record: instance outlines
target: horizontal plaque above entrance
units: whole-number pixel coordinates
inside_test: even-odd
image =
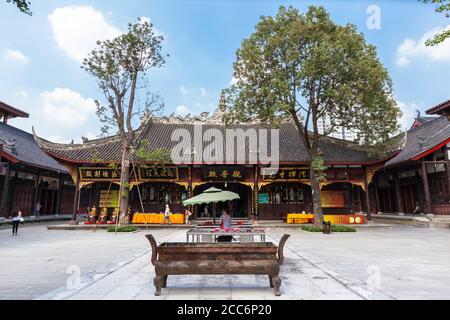
[[[277,172],[273,174],[269,174],[265,175],[263,171],[262,174],[263,172],[262,179],[265,181],[281,181],[300,180],[309,179],[309,168],[280,168]]]
[[[210,181],[225,182],[244,181],[245,177],[245,168],[238,166],[203,166],[202,173],[202,181]]]
[[[178,167],[174,166],[144,166],[146,167],[141,167],[139,168],[139,172],[140,180],[166,180],[175,181],[179,179],[178,172]]]
[[[113,181],[120,180],[121,170],[120,168],[100,167],[80,167],[79,170],[81,180],[88,181]]]

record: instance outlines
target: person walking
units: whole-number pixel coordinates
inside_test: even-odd
[[[18,213],[14,213],[14,215],[12,221],[12,234],[13,236],[17,236],[19,224],[25,220],[22,218],[22,214],[20,210],[19,209]]]
[[[42,206],[39,201],[38,201],[35,206],[35,215],[36,217],[40,217],[40,211],[42,207]]]
[[[166,224],[165,223],[167,219],[169,225],[171,224],[170,217],[171,214],[170,209],[168,204],[166,204],[166,208],[164,214],[164,219],[162,224]]]

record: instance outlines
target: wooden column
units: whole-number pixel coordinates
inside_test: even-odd
[[[188,168],[188,180],[187,193],[187,197],[188,199],[192,197],[193,196],[192,181],[192,165],[189,165]],[[190,211],[192,215],[194,220],[198,218],[197,216],[197,212],[195,212],[194,208],[195,207],[191,205],[189,206],[188,207],[189,212]]]
[[[2,196],[0,204],[0,212],[1,216],[5,216],[8,208],[7,207],[8,198],[9,194],[10,176],[10,164],[6,162],[5,179],[3,185],[3,189]]]
[[[359,212],[363,212],[363,208],[362,204],[363,200],[362,196],[361,191],[362,188],[359,186],[357,186],[358,196],[359,208]]]
[[[57,196],[55,211],[57,212],[55,212],[58,216],[61,212],[61,203],[62,191],[62,187],[63,179],[61,175],[59,177],[58,187]]]
[[[401,189],[398,176],[399,175],[395,174],[394,177],[395,188],[397,204],[397,209],[399,214],[404,214],[404,208],[403,204],[402,197]]]
[[[33,197],[32,210],[31,215],[34,216],[35,214],[36,208],[36,204],[40,199],[39,200],[40,179],[41,177],[40,172],[38,172],[37,177],[35,184],[35,188]],[[42,215],[42,209],[43,207],[45,211],[45,207],[41,204],[41,208],[40,215]]]
[[[422,175],[423,186],[424,190],[425,202],[425,213],[431,213],[431,202],[430,191],[429,187],[427,171],[426,166],[424,159],[422,159],[421,167]]]
[[[381,206],[379,196],[378,184],[376,179],[374,180],[375,194],[376,204],[377,208],[375,209],[377,209],[377,213],[380,212],[381,212]]]
[[[370,196],[370,189],[369,185],[367,168],[365,168],[365,195],[367,214],[367,220],[371,221],[372,219],[371,215]]]
[[[75,191],[73,204],[72,211],[72,221],[76,221],[76,217],[79,204],[79,182],[80,178],[79,174],[79,170],[77,168],[76,172]]]
[[[444,147],[444,149],[446,162],[447,176],[447,190],[449,194],[450,192],[450,142],[445,149]]]
[[[254,201],[253,204],[253,218],[257,218],[259,213],[259,204],[258,200],[259,194],[258,184],[259,182],[258,167],[256,164],[254,167],[254,187],[252,191]]]

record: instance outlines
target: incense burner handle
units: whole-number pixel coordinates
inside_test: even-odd
[[[151,262],[154,266],[155,265],[157,258],[158,248],[157,243],[155,239],[152,234],[149,234],[145,236],[149,241],[151,245],[152,251]]]
[[[278,251],[278,261],[279,265],[282,265],[284,261],[284,247],[287,240],[290,236],[290,234],[284,234],[280,240],[279,242]]]

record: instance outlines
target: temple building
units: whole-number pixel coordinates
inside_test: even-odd
[[[312,212],[312,197],[309,179],[309,169],[310,157],[293,123],[284,123],[279,128],[279,158],[280,170],[275,174],[266,175],[262,169],[266,166],[258,161],[250,161],[252,154],[257,152],[246,144],[245,133],[252,131],[266,130],[270,133],[270,125],[257,123],[225,126],[218,118],[188,120],[161,118],[144,123],[136,132],[135,146],[144,146],[145,152],[162,148],[170,150],[177,144],[170,138],[176,130],[183,130],[193,137],[188,151],[192,156],[189,161],[179,165],[160,166],[153,163],[143,162],[136,155],[131,162],[130,187],[131,185],[130,207],[139,212],[160,213],[168,203],[174,213],[183,212],[182,200],[200,193],[210,187],[216,187],[236,192],[241,196],[229,209],[233,217],[250,218],[256,215],[259,219],[280,220],[290,213]],[[58,144],[47,141],[37,136],[34,137],[45,151],[69,170],[76,184],[78,190],[75,201],[77,209],[81,212],[94,205],[98,208],[108,207],[110,212],[117,204],[120,177],[121,141],[115,136],[88,141],[82,144]],[[376,170],[383,165],[384,160],[371,157],[367,152],[354,142],[325,137],[320,140],[320,149],[326,165],[326,180],[321,183],[322,203],[326,214],[346,214],[372,212],[368,189]],[[200,162],[195,158],[199,149],[211,147],[211,141],[205,142],[204,138],[211,130],[215,130],[225,137],[228,129],[240,131],[236,138],[235,150],[229,150],[228,144],[217,145],[217,138],[212,143],[217,150],[223,149],[223,154],[234,154],[234,160],[220,163],[204,157]],[[195,207],[193,213],[196,218],[207,217],[212,211],[211,206],[204,205]],[[238,156],[244,156],[245,162],[238,162]],[[201,130],[200,134],[196,134],[195,130]]]
[[[271,154],[272,133],[269,125],[261,123],[224,125],[219,114],[210,117],[204,115],[195,118],[165,117],[145,121],[135,132],[135,149],[130,166],[130,208],[137,212],[160,213],[168,203],[174,213],[184,213],[183,200],[199,194],[208,188],[215,187],[236,192],[241,197],[228,206],[233,217],[267,220],[282,220],[289,213],[312,213],[312,197],[308,169],[311,159],[293,123],[282,123],[278,129],[279,170],[276,174],[266,172],[267,162],[261,161],[261,150],[249,143],[252,131],[267,134],[267,152]],[[450,214],[450,100],[427,111],[428,117],[418,117],[409,131],[392,138],[392,149],[385,157],[376,157],[355,142],[321,136],[319,148],[325,162],[325,178],[320,184],[324,213],[338,215],[367,213],[368,219],[376,213],[419,213]],[[45,140],[33,132],[34,136],[4,123],[0,123],[0,137],[2,146],[2,168],[0,176],[2,215],[6,215],[19,206],[25,214],[32,214],[35,201],[40,200],[45,212],[77,213],[86,211],[88,207],[106,208],[109,215],[118,206],[122,144],[120,138],[114,135],[77,144],[59,144]],[[183,135],[189,136],[189,143],[172,156],[173,162],[182,164],[161,164],[143,159],[139,154],[160,150],[171,150],[178,147]],[[212,210],[211,204],[192,207],[195,218],[210,217]],[[7,117],[22,116],[9,107],[2,111]],[[228,129],[234,133],[231,144],[228,138]],[[217,161],[219,155],[223,155],[227,161]],[[227,138],[225,142],[217,138],[215,134]]]
[[[376,206],[379,212],[413,213],[418,206],[421,213],[450,214],[450,100],[426,111],[430,115],[439,115],[432,117],[417,117],[412,128],[403,135],[399,150],[395,156],[386,160],[383,166],[377,172],[373,182],[377,191],[375,194],[376,198]]]
[[[75,190],[74,184],[66,168],[43,151],[34,139],[33,135],[8,124],[8,119],[20,117],[30,117],[27,113],[0,102],[0,115],[3,119],[0,123],[0,217],[7,218],[11,216],[14,211],[21,211],[24,216],[34,215],[36,203],[39,202],[41,206],[40,215],[59,214],[63,213],[70,214],[73,210],[73,201]]]

